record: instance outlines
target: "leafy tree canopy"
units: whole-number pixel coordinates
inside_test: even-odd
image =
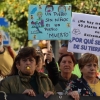
[[[28,27],[28,6],[31,4],[35,4],[33,5],[38,4],[38,5],[41,4],[57,4],[61,5],[70,4],[72,5],[72,11],[77,12],[81,12],[85,13],[92,14],[100,15],[100,1],[98,0],[0,0],[0,15],[1,17],[5,17],[8,21],[10,24],[8,28],[1,27],[4,29],[4,30],[9,32],[11,37],[14,39],[19,41],[19,43],[25,45],[23,46],[27,46],[28,42],[28,33],[27,35],[28,31],[27,29]]]

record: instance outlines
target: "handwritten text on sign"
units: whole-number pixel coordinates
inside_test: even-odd
[[[70,40],[71,38],[71,25],[70,27],[71,19],[71,6],[69,5],[30,5],[29,8],[29,15],[28,22],[29,20],[28,29],[28,36],[29,40],[37,39],[38,40],[44,40],[42,39],[51,40],[57,40],[61,39],[66,40]]]

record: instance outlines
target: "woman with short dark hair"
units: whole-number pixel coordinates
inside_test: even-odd
[[[37,56],[36,50],[32,47],[24,47],[26,48],[22,48],[19,52],[15,59],[12,69],[12,73],[6,78],[1,82],[0,87],[0,91],[3,91],[7,93],[20,93],[27,94],[31,96],[36,96],[38,94],[44,94],[44,95],[46,98],[55,93],[54,87],[53,87],[52,83],[48,77],[48,76],[42,73],[38,73],[36,70],[36,68],[38,64],[39,60],[39,56]]]

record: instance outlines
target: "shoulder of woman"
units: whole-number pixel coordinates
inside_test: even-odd
[[[77,79],[79,77],[77,75],[73,74],[71,76],[72,81],[73,79]]]
[[[1,83],[9,83],[16,82],[18,77],[18,75],[14,75],[16,76],[8,76],[1,81]]]
[[[39,71],[38,76],[44,78],[48,78],[48,75],[44,73],[40,72]]]

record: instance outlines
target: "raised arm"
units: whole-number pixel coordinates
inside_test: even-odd
[[[59,73],[58,67],[56,62],[55,61],[54,57],[53,59],[52,52],[50,51],[48,51],[45,63],[46,64],[46,68],[48,72],[48,75],[52,82],[54,86],[58,83]]]

